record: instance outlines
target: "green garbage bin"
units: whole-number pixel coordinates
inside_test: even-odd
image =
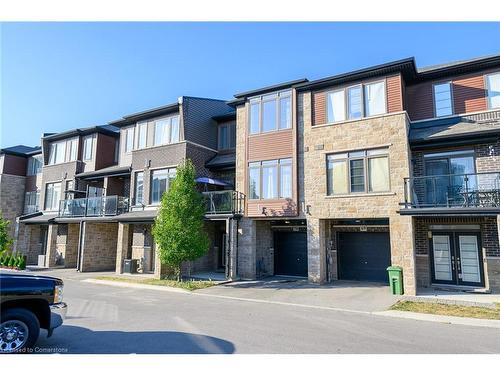
[[[389,266],[387,269],[389,277],[389,281],[392,294],[397,295],[403,295],[404,291],[403,286],[403,277],[402,273],[403,271],[401,267],[397,266]]]

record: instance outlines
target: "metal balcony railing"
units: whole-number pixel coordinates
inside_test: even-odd
[[[61,200],[59,208],[59,217],[90,217],[113,216],[128,212],[128,198],[114,195],[115,196],[107,196]]]
[[[244,205],[245,195],[241,192],[230,190],[226,190],[222,191],[217,191],[203,192],[204,200],[205,198],[206,212],[207,215],[224,214],[243,214],[244,210]]]
[[[488,173],[458,174],[414,177],[404,179],[405,193],[404,195],[405,201],[402,205],[406,208],[441,208],[464,207],[479,208],[477,207],[494,208],[500,207],[500,172],[486,172]]]

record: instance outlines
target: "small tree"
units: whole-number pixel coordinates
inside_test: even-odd
[[[9,249],[13,242],[8,233],[8,229],[10,224],[10,222],[2,217],[0,217],[0,253],[1,253],[8,250]]]
[[[187,261],[192,261],[204,255],[208,251],[209,243],[208,237],[204,229],[204,217],[205,209],[202,196],[196,189],[195,176],[195,169],[193,164],[189,159],[179,166],[176,171],[176,176],[168,190],[163,194],[159,211],[152,230],[154,240],[158,244],[161,263],[173,268],[178,281],[181,281],[181,263]]]

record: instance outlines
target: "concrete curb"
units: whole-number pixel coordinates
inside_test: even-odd
[[[157,290],[166,292],[170,292],[188,294],[192,294],[192,292],[184,289],[165,286],[162,286],[143,284],[126,282],[94,279],[85,279],[80,281],[84,282],[98,284],[103,285],[116,286],[120,287],[142,289]]]
[[[373,312],[374,315],[390,317],[410,319],[424,321],[437,322],[449,324],[467,325],[470,326],[485,327],[496,328],[500,329],[500,320],[481,319],[450,316],[420,313],[402,311],[392,310],[387,311],[379,312]]]

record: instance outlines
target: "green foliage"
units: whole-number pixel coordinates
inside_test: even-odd
[[[13,267],[15,266],[16,258],[14,254],[11,254],[10,259],[9,257],[8,267]]]
[[[205,209],[202,196],[196,189],[195,179],[196,175],[194,166],[189,159],[177,167],[176,176],[168,191],[163,194],[158,215],[155,221],[152,232],[156,243],[158,244],[161,262],[174,269],[178,280],[180,280],[180,270],[182,262],[192,261],[204,255],[208,251],[209,243],[208,237],[204,229],[204,217]]]
[[[13,241],[8,234],[8,230],[10,223],[10,222],[2,217],[0,217],[0,251],[5,251],[9,249],[13,242]]]

